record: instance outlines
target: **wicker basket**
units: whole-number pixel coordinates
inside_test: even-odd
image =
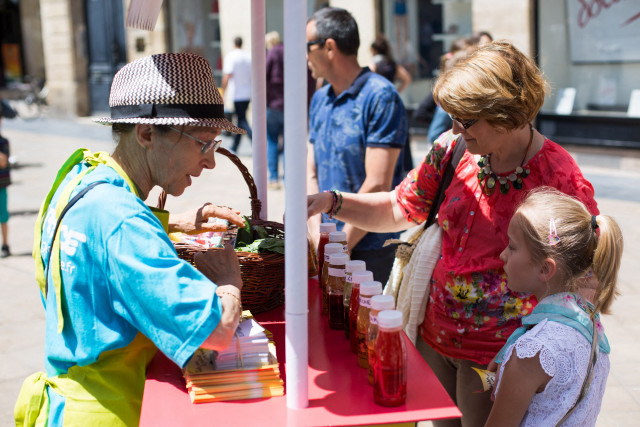
[[[243,283],[243,287],[241,292],[243,308],[250,310],[255,314],[271,310],[280,306],[284,303],[284,255],[275,253],[259,253],[237,252]],[[267,232],[268,237],[284,238],[284,226],[280,223],[263,220],[259,218],[262,206],[257,194],[257,188],[251,174],[238,157],[226,149],[221,147],[217,152],[227,157],[237,166],[249,188],[252,212],[250,222],[252,226],[258,225],[263,227]],[[185,243],[174,243],[178,256],[195,266],[194,259],[195,253],[204,251],[201,247]],[[158,202],[158,208],[164,208],[166,201],[166,193],[162,192]],[[225,239],[229,240],[235,236],[237,228],[229,230]]]

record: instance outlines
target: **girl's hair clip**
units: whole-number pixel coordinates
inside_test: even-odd
[[[555,220],[552,218],[550,219],[549,228],[549,233],[548,237],[549,241],[549,245],[554,246],[560,241],[559,237],[557,233]]]

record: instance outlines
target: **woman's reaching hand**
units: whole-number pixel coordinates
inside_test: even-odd
[[[333,201],[333,195],[329,192],[323,192],[307,196],[307,217],[310,218],[316,215],[327,212],[331,209]]]

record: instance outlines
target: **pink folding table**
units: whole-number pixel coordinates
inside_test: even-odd
[[[193,404],[188,396],[181,370],[162,354],[158,353],[149,366],[142,405],[140,426],[254,426],[297,426],[364,425],[409,422],[460,417],[461,413],[449,397],[429,367],[405,335],[408,353],[408,378],[406,403],[400,407],[388,408],[375,404],[373,398],[373,387],[367,382],[367,371],[358,366],[356,355],[351,352],[343,331],[329,329],[326,316],[322,314],[321,299],[317,281],[309,280],[309,362],[308,371],[309,393],[309,406],[304,409],[287,409],[286,397],[277,397],[224,402]],[[283,380],[285,375],[285,333],[284,310],[281,308],[255,316],[259,323],[273,333]]]

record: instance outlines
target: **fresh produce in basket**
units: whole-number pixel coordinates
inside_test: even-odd
[[[268,237],[268,233],[265,228],[259,225],[251,225],[248,217],[245,217],[245,225],[243,228],[239,228],[236,237],[235,250],[239,252],[261,253],[268,252],[278,253],[284,255],[284,239],[279,237]]]

